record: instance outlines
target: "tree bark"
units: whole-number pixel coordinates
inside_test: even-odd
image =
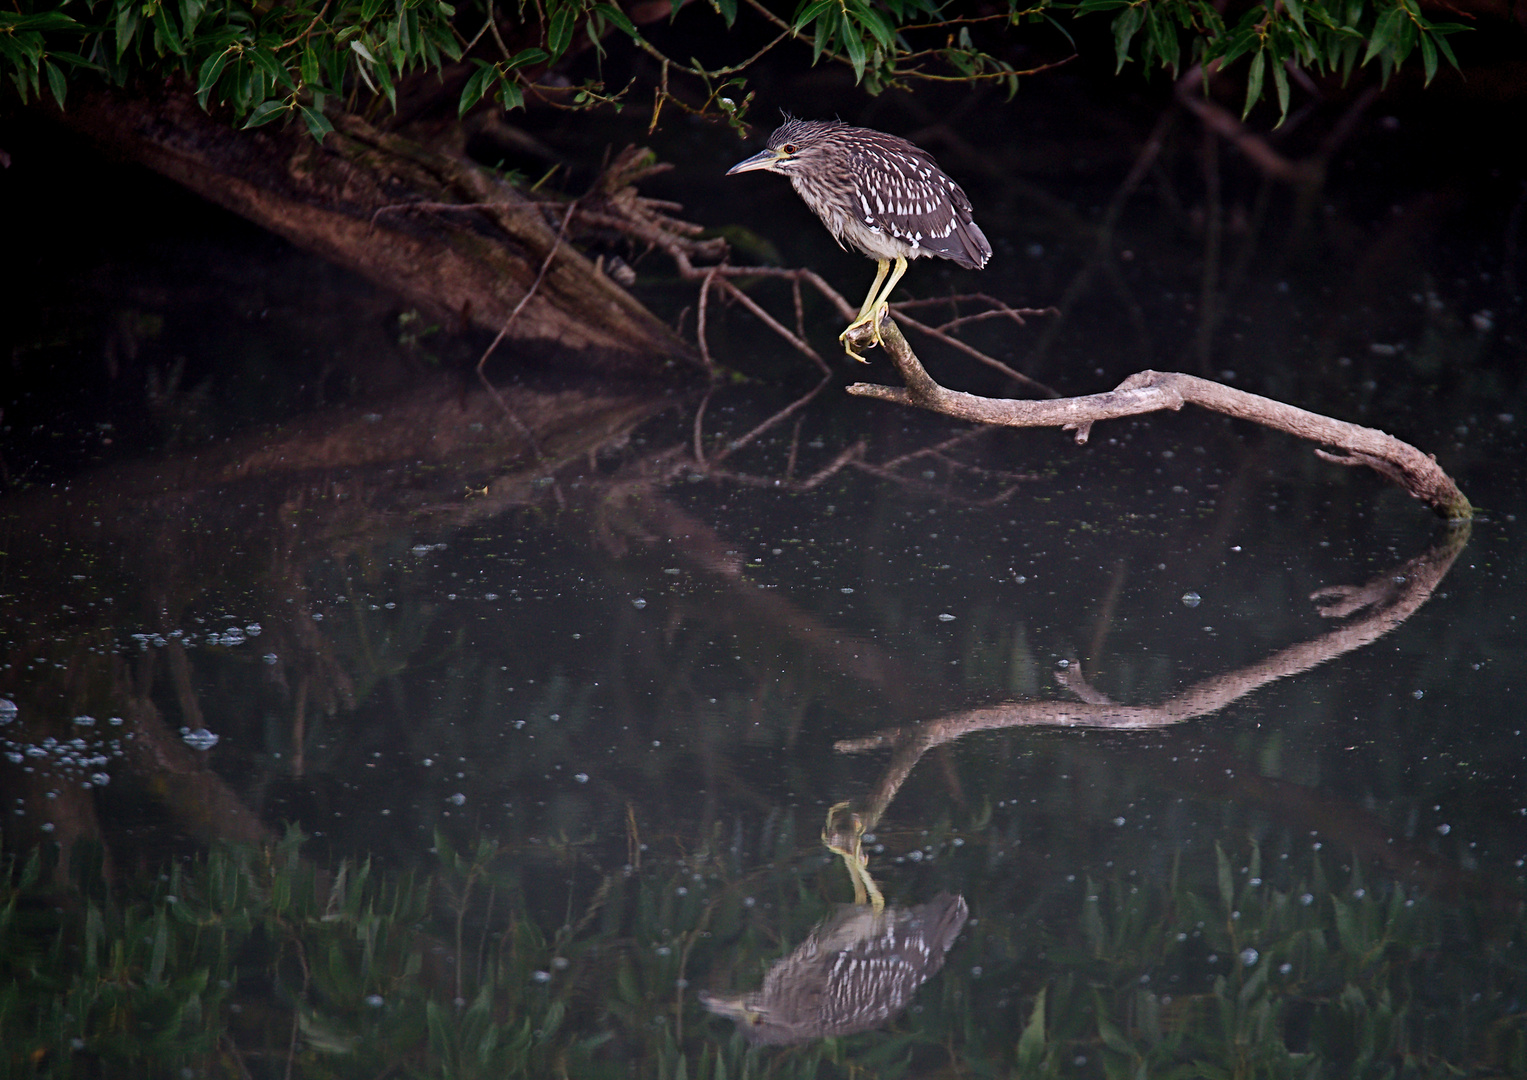
[[[56,117],[103,148],[136,161],[303,248],[354,271],[453,329],[471,326],[498,333],[525,298],[508,336],[541,352],[576,352],[581,363],[636,375],[671,370],[673,359],[694,363],[692,351],[671,330],[559,236],[560,213],[533,202],[487,170],[374,128],[358,117],[343,115],[320,146],[299,123],[275,123],[253,130],[237,130],[201,109],[189,91],[172,85],[146,94],[101,90],[71,96],[68,110]]]

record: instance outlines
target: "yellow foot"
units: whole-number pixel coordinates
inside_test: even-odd
[[[853,885],[856,905],[870,905],[875,912],[883,910],[885,902],[882,893],[867,871],[868,854],[863,851],[861,842],[865,827],[864,819],[857,813],[849,812],[844,820],[838,819],[841,813],[849,810],[850,802],[835,804],[829,811],[822,832],[822,840],[827,849],[841,857]]]
[[[840,334],[840,340],[843,344],[847,354],[862,363],[869,363],[856,349],[856,344],[862,348],[883,345],[879,330],[880,320],[888,316],[888,304],[883,302],[869,312],[861,314]],[[869,328],[868,341],[864,345],[850,338],[862,337],[865,326]]]

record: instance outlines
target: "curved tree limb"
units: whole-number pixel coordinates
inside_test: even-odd
[[[1323,459],[1339,464],[1368,466],[1451,520],[1467,520],[1474,513],[1468,500],[1431,456],[1380,430],[1344,422],[1195,376],[1146,370],[1131,376],[1110,392],[1055,400],[1026,400],[991,398],[950,390],[933,381],[909,346],[893,319],[884,315],[877,328],[866,325],[852,334],[850,344],[861,347],[871,344],[876,333],[906,384],[904,388],[857,382],[846,389],[852,394],[921,408],[980,423],[1014,427],[1057,427],[1075,432],[1078,443],[1085,443],[1095,422],[1196,405],[1297,436],[1332,450],[1316,450]]]

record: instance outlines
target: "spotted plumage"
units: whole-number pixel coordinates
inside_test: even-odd
[[[916,990],[938,971],[969,916],[963,897],[942,892],[927,903],[907,908],[888,907],[880,912],[869,906],[845,905],[820,925],[788,956],[772,965],[758,991],[749,993],[701,992],[701,1002],[709,1011],[735,1019],[745,1037],[752,1042],[781,1045],[869,1030],[890,1020],[909,1004]]]
[[[880,261],[875,283],[849,330],[878,319],[882,307],[911,259],[932,256],[947,258],[966,268],[983,268],[991,255],[990,243],[972,218],[970,201],[961,187],[943,172],[925,151],[898,137],[833,121],[787,120],[770,135],[766,149],[733,167],[728,174],[765,169],[789,177],[795,190],[841,244]],[[897,265],[884,289],[880,289],[893,261]]]

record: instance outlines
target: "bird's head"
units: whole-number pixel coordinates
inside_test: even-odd
[[[788,175],[810,171],[831,151],[833,134],[846,126],[841,121],[815,121],[788,119],[770,135],[765,149],[729,169],[727,175],[760,170]]]

